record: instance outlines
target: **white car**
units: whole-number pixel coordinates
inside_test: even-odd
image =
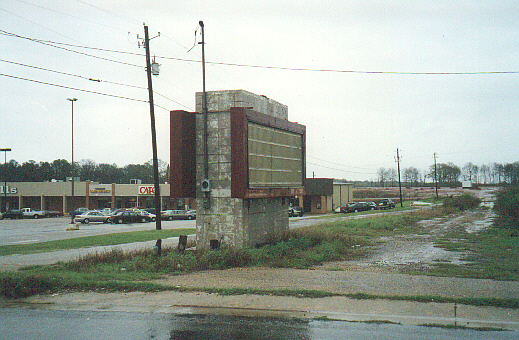
[[[109,215],[105,215],[102,213],[98,211],[89,211],[85,212],[80,215],[76,215],[74,219],[75,222],[80,222],[84,224],[87,224],[91,222],[99,222],[106,223],[110,222],[110,217]]]

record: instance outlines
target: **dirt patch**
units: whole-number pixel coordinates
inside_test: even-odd
[[[369,271],[393,273],[404,273],[429,268],[438,262],[460,265],[467,263],[464,259],[470,254],[466,251],[449,251],[440,247],[439,242],[448,238],[451,244],[455,245],[459,241],[451,235],[460,235],[474,233],[490,226],[495,216],[491,208],[494,195],[492,190],[474,192],[484,201],[481,209],[454,214],[439,218],[421,221],[415,225],[416,229],[415,233],[380,238],[375,245],[366,247],[366,256],[360,259],[327,263],[321,266],[316,267],[316,269],[333,270],[346,270]]]

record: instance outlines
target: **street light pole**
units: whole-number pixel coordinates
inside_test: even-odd
[[[4,212],[7,211],[7,187],[6,183],[7,179],[7,175],[6,156],[7,152],[11,151],[11,148],[1,148],[0,151],[3,152],[4,152],[4,186],[3,190],[4,192],[4,202],[5,208]],[[1,206],[0,209],[1,211]]]
[[[73,215],[74,207],[75,194],[74,187],[74,177],[75,173],[74,160],[74,102],[78,100],[77,98],[67,98],[67,100],[71,101],[72,106],[71,133],[71,141],[72,163],[72,171],[71,169],[72,174],[71,179],[72,183],[71,188],[71,195],[72,199],[71,206],[71,214],[70,212],[71,218],[71,222],[69,223],[73,224],[74,222],[74,213]]]

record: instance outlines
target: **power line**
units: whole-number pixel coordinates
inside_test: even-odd
[[[123,64],[126,65],[140,68],[144,68],[142,66],[125,62],[115,60],[97,56],[73,50],[59,46],[55,46],[60,43],[51,42],[22,36],[4,31],[5,30],[0,30],[0,34],[27,40],[38,43],[44,45],[60,49],[82,55],[115,63]],[[61,45],[64,45],[75,46],[73,45],[61,43]],[[113,52],[115,51],[103,50],[109,52]],[[101,48],[97,50],[103,51]],[[77,44],[76,47],[80,47]]]
[[[56,84],[45,82],[40,81],[32,79],[14,76],[0,73],[0,76],[3,76],[20,80],[22,80],[36,83],[46,85],[78,91],[94,94],[112,97],[122,99],[147,103],[149,101],[127,97],[116,95],[110,94],[94,91],[77,88]],[[156,106],[169,112],[170,110],[167,109],[161,106],[155,104],[154,106]]]
[[[75,0],[78,2],[104,12],[109,14],[134,23],[141,24],[141,23],[128,17],[122,16],[101,8],[90,4],[86,2],[79,0]]]
[[[353,168],[357,169],[361,169],[372,170],[369,168],[363,167],[359,167],[347,165],[339,163],[337,163],[321,159],[307,155],[307,157],[324,162],[336,165]]]
[[[100,23],[86,19],[76,16],[65,13],[46,7],[39,5],[34,4],[26,1],[20,0],[16,0],[16,1],[29,5],[49,11],[65,16],[84,21],[109,28],[119,31],[124,31],[119,28],[112,26]],[[28,19],[23,19],[26,20]]]
[[[78,91],[90,93],[107,96],[123,99],[135,101],[143,102],[147,103],[148,101],[144,100],[126,97],[115,95],[98,92],[89,90],[82,89],[56,84],[40,81],[32,79],[14,76],[0,73],[0,76],[3,76],[16,79],[28,81],[46,85],[69,89]]]
[[[207,64],[227,66],[255,68],[279,70],[314,72],[337,73],[366,74],[381,74],[404,75],[479,75],[502,74],[519,74],[519,71],[486,71],[464,72],[418,72],[396,71],[374,71],[352,70],[329,69],[299,68],[275,66],[258,65],[233,63],[206,61]],[[59,42],[47,41],[20,36],[0,29],[0,33],[6,35],[25,39],[55,47],[67,50],[69,50],[55,45],[61,45],[78,48],[92,49],[107,52],[127,54],[130,55],[143,56],[143,54],[121,51],[97,48],[93,47],[68,44]],[[186,62],[202,63],[200,60],[161,56],[154,56],[158,59],[172,60]],[[85,53],[70,50],[69,51],[81,54]],[[96,58],[105,59],[95,56],[85,54]],[[138,65],[128,64],[128,65],[142,67]]]
[[[87,80],[102,83],[100,82],[111,84],[130,87],[135,88],[147,90],[147,88],[145,87],[127,84],[120,83],[116,82],[92,78],[70,73],[58,71],[50,69],[29,65],[0,59],[0,62],[4,62],[16,65],[32,68],[45,71],[79,78]],[[154,93],[185,108],[193,111],[191,108],[176,101],[158,92],[154,91]]]
[[[350,173],[357,174],[374,174],[376,175],[378,173],[366,172],[360,172],[352,171],[341,169],[330,167],[318,164],[317,164],[310,162],[307,161],[306,163],[309,164],[316,166],[338,171]]]

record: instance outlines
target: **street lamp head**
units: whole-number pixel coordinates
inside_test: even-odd
[[[0,152],[4,152],[11,151],[13,150],[10,148],[0,148]]]
[[[68,98],[66,99],[73,102],[79,100],[76,98]]]

